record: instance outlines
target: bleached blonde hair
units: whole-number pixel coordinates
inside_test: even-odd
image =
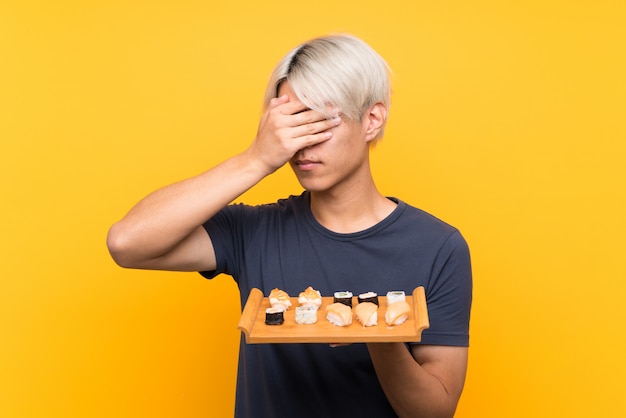
[[[375,103],[383,103],[389,111],[391,90],[390,83],[390,70],[385,60],[365,42],[355,36],[344,34],[336,34],[312,39],[294,48],[280,60],[271,74],[264,100],[264,109],[275,98],[282,83],[288,82],[295,94],[307,107],[333,117],[330,107],[339,107],[343,116],[351,120],[361,120],[366,110]],[[383,128],[377,137],[382,137]]]

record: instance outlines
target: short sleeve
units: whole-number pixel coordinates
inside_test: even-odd
[[[445,241],[438,252],[433,265],[432,276],[426,289],[426,297],[430,323],[430,327],[423,332],[421,344],[457,346],[469,346],[469,326],[472,298],[472,274],[469,247],[459,231],[454,231]]]

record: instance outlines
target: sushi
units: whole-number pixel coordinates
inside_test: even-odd
[[[317,322],[317,314],[318,308],[313,306],[307,305],[303,305],[295,308],[295,322],[298,324],[313,324]]]
[[[378,297],[377,293],[373,292],[369,292],[365,293],[359,294],[358,299],[358,303],[369,302],[379,305]]]
[[[378,325],[378,306],[372,302],[361,302],[356,306],[355,311],[356,316],[358,320],[362,323],[364,327],[373,326]]]
[[[283,308],[283,310],[287,310],[292,304],[289,295],[285,291],[275,288],[270,292],[269,300],[271,307],[278,308]]]
[[[271,307],[266,309],[266,313],[265,322],[268,325],[279,325],[284,323],[284,309],[276,307]]]
[[[322,305],[322,300],[321,293],[309,286],[306,290],[300,293],[298,301],[302,306],[308,306],[312,307],[317,310]]]
[[[352,324],[352,312],[351,308],[344,304],[340,302],[336,302],[331,304],[326,307],[326,319],[334,325],[339,326],[346,326]]]
[[[389,325],[399,325],[406,321],[410,312],[410,308],[409,304],[405,301],[399,301],[391,303],[387,306],[387,310],[385,316],[386,323]]]
[[[404,291],[391,291],[387,293],[387,303],[388,305],[398,301],[404,301],[406,300],[406,296]]]
[[[351,309],[352,305],[352,299],[353,295],[352,292],[346,291],[341,291],[339,292],[335,292],[334,295],[334,302],[337,303],[341,303],[350,307]]]

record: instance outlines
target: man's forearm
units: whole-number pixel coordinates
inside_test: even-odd
[[[131,266],[143,260],[158,257],[168,252],[188,236],[200,225],[267,175],[267,171],[244,152],[195,177],[167,186],[152,193],[143,199],[121,220],[111,227],[107,241],[110,250],[116,261]]]
[[[462,389],[465,373],[464,362],[457,359],[452,359],[452,365],[447,366],[440,364],[438,358],[429,358],[428,363],[421,365],[403,343],[384,343],[382,344],[368,344],[368,349],[380,383],[389,401],[396,412],[402,418],[413,417],[428,418],[453,416]]]

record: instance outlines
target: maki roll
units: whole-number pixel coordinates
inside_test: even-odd
[[[346,291],[342,291],[338,292],[334,292],[334,302],[337,303],[341,303],[351,308],[352,308],[352,298],[353,296],[352,292]]]
[[[369,292],[365,293],[359,294],[358,299],[358,303],[369,302],[376,304],[374,305],[379,305],[378,297],[377,293],[373,292]]]
[[[405,292],[403,291],[391,291],[387,293],[387,303],[388,305],[398,301],[405,301],[406,299]]]
[[[284,323],[284,309],[275,307],[271,307],[266,309],[266,314],[265,323],[268,325],[279,325]]]

